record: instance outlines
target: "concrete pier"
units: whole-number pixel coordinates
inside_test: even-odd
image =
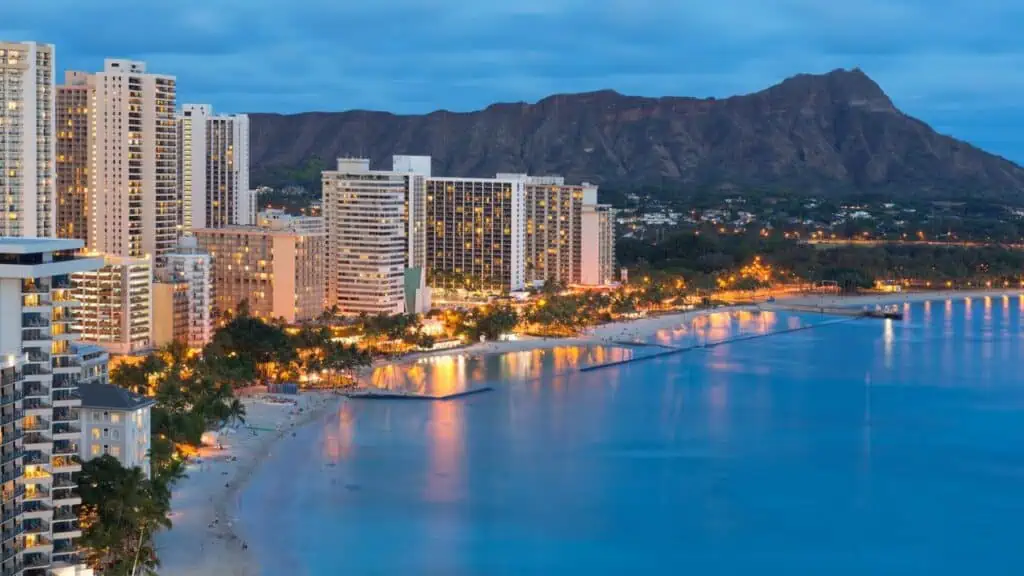
[[[361,388],[344,393],[345,397],[356,399],[397,400],[452,400],[476,394],[493,390],[492,386],[483,386],[444,395],[434,395],[394,390],[367,388]]]

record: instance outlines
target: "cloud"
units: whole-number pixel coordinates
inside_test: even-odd
[[[536,100],[552,93],[610,88],[637,95],[725,96],[759,90],[793,74],[859,66],[880,83],[900,107],[944,130],[1014,158],[1024,161],[1024,102],[1024,46],[1018,36],[1024,21],[1024,4],[1016,0],[863,0],[854,3],[819,0],[715,0],[697,3],[674,0],[515,0],[507,3],[466,0],[381,0],[363,3],[310,0],[289,5],[269,0],[180,0],[174,3],[146,3],[135,0],[47,0],[6,3],[0,38],[55,42],[61,68],[99,70],[104,56],[145,59],[151,70],[178,75],[181,101],[209,102],[222,111],[299,111],[362,108],[411,113],[437,109],[472,110],[497,101]]]

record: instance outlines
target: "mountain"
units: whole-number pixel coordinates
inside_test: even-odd
[[[359,110],[333,113],[251,114],[251,159],[254,184],[317,183],[322,166],[333,166],[336,156],[370,157],[374,167],[389,167],[391,154],[424,154],[434,156],[434,174],[461,176],[492,176],[499,171],[565,175],[571,182],[589,181],[622,188],[651,184],[681,191],[755,188],[818,194],[883,193],[896,198],[941,199],[969,197],[1001,201],[1018,199],[1024,191],[1024,168],[933,130],[926,124],[900,112],[879,86],[858,68],[819,75],[800,74],[759,92],[722,99],[675,97],[650,98],[626,96],[610,90],[550,96],[536,103],[503,103],[470,113],[438,111],[423,115],[403,115]]]

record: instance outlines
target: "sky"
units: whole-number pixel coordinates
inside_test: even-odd
[[[130,0],[3,0],[0,39],[41,41],[56,44],[58,68],[96,71],[107,57],[145,60],[150,71],[177,75],[179,103],[208,103],[221,112],[291,112],[369,109],[403,113],[476,110],[495,102],[534,101],[551,94],[611,88],[630,95],[720,97],[757,91],[792,75],[859,67],[880,84],[899,108],[942,131],[1024,164],[1024,1],[1018,0],[407,0],[177,0],[171,3]]]

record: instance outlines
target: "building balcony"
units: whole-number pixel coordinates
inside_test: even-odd
[[[27,449],[39,449],[38,447],[42,445],[47,445],[51,443],[52,439],[48,433],[38,432],[25,433],[23,437],[23,443]]]
[[[79,438],[81,434],[81,427],[76,423],[63,422],[53,424],[52,431],[53,437],[58,440],[70,440]]]
[[[40,519],[48,521],[52,520],[54,508],[48,501],[42,500],[34,500],[24,504],[22,508],[22,513],[23,519]]]
[[[24,399],[22,405],[24,409],[24,412],[41,411],[45,411],[48,413],[52,408],[48,397],[34,397],[30,398]]]
[[[0,474],[0,483],[4,483],[11,482],[23,477],[24,470],[23,466],[17,465],[10,467],[5,471]]]
[[[24,416],[24,412],[21,410],[14,410],[4,414],[0,415],[0,426],[5,426],[9,424],[19,420]]]
[[[52,541],[47,537],[35,535],[26,535],[23,545],[23,557],[22,562],[28,576],[28,569],[40,568],[44,568],[50,565],[50,561],[49,554],[52,550]]]
[[[51,459],[51,472],[55,474],[70,473],[81,471],[81,460],[76,456],[56,456]]]
[[[51,424],[48,419],[35,417],[37,418],[27,419],[22,428],[26,433],[33,432],[49,432]]]
[[[27,379],[31,378],[36,379],[43,377],[47,377],[53,373],[49,366],[38,364],[28,364],[23,367],[22,373],[23,377]]]
[[[8,528],[3,529],[0,533],[0,540],[4,544],[8,544],[13,539],[21,535],[24,531],[22,523],[14,523]]]
[[[49,534],[50,530],[50,524],[47,522],[40,519],[33,519],[29,520],[26,520],[22,523],[25,534],[34,534],[38,535],[43,534]]]
[[[51,524],[54,539],[69,538],[81,537],[81,528],[77,518],[73,518],[62,521],[55,521]]]
[[[50,396],[50,387],[39,383],[30,383],[32,384],[27,384],[22,387],[22,391],[24,399],[39,398],[48,399]]]
[[[58,408],[53,410],[52,419],[55,424],[59,422],[66,422],[77,423],[80,418],[80,412],[78,409],[68,408]]]
[[[0,456],[0,466],[6,465],[10,463],[15,461],[20,458],[23,458],[25,454],[24,450],[18,449],[16,448],[11,450],[3,452]]]
[[[50,490],[33,485],[31,489],[25,488],[22,497],[26,507],[30,501],[46,501],[51,498],[51,494]]]
[[[78,386],[78,371],[74,375],[64,374],[59,374],[55,375],[51,384],[51,389],[55,392],[59,390],[77,390]]]
[[[42,346],[48,344],[51,338],[49,331],[45,328],[23,328],[22,333],[22,344],[24,347],[33,346]]]
[[[54,489],[52,495],[52,501],[55,506],[66,506],[81,505],[81,499],[77,492],[77,487],[73,488],[68,488]]]
[[[26,491],[24,484],[17,484],[14,488],[9,490],[7,489],[0,491],[0,499],[6,504],[24,496]],[[4,522],[8,520],[8,514],[15,514],[9,511],[3,514]]]
[[[69,442],[66,440],[62,440],[54,443],[52,454],[59,455],[75,455],[79,454],[79,446],[77,442]]]
[[[4,406],[15,403],[23,398],[23,392],[17,391],[6,395],[0,396],[0,406]]]

